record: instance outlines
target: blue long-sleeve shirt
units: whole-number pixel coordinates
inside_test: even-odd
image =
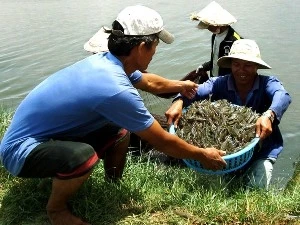
[[[244,105],[236,89],[233,77],[230,74],[222,77],[214,77],[199,86],[196,96],[190,100],[180,95],[179,95],[174,99],[182,98],[184,103],[184,108],[193,102],[209,98],[210,95],[212,101],[223,99],[227,99],[230,103],[251,108],[258,113],[262,113],[270,109],[276,114],[272,129],[272,134],[263,140],[260,150],[254,154],[254,158],[277,158],[280,153],[283,149],[283,139],[280,130],[278,126],[283,115],[291,102],[291,97],[278,79],[273,76],[268,76],[258,75],[250,92],[248,94]]]

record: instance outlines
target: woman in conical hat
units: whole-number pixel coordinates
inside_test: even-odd
[[[241,39],[241,36],[230,26],[237,22],[236,18],[232,15],[220,5],[214,1],[210,3],[198,13],[192,13],[191,20],[199,21],[199,24],[197,26],[198,29],[205,29],[209,30],[212,34],[211,41],[211,56],[210,61],[204,63],[199,66],[197,70],[199,71],[201,69],[205,71],[210,71],[210,76],[220,76],[225,75],[231,72],[229,68],[221,68],[217,65],[217,61],[219,58],[228,54],[232,45],[235,40]]]
[[[105,28],[103,27],[101,27],[99,31],[90,38],[84,45],[84,49],[89,52],[95,53],[104,52],[108,51],[108,45],[107,47],[108,41],[109,33],[105,33]]]

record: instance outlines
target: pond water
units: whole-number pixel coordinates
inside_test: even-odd
[[[31,89],[52,73],[89,55],[83,48],[83,44],[103,25],[109,26],[119,11],[129,5],[138,4],[132,0],[115,1],[107,0],[91,0],[87,1],[79,0],[68,1],[50,0],[29,0],[25,1],[17,0],[0,0],[0,25],[1,29],[0,40],[0,102],[7,107],[15,108]],[[300,122],[299,115],[300,111],[299,76],[299,60],[300,42],[296,40],[300,35],[300,28],[299,17],[300,5],[295,1],[263,0],[244,1],[234,0],[228,1],[220,0],[219,3],[236,17],[238,22],[232,26],[244,37],[255,39],[260,47],[263,59],[272,66],[271,70],[260,70],[264,74],[274,74],[280,79],[292,97],[293,102],[285,114],[280,125],[284,138],[285,143],[284,150],[274,167],[273,181],[283,186],[293,174],[293,164],[299,156]],[[206,30],[201,31],[195,28],[197,23],[189,20],[190,13],[198,11],[207,5],[211,1],[182,0],[172,1],[155,0],[149,1],[141,0],[137,2],[153,8],[161,14],[165,22],[165,27],[175,35],[176,39],[172,45],[160,44],[148,70],[171,79],[179,79],[202,63],[209,59],[211,34]],[[145,101],[150,110],[155,113],[163,114],[171,102],[148,95],[144,95]]]

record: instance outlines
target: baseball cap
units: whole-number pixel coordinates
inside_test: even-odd
[[[124,32],[117,30],[112,30],[112,33],[118,36],[135,36],[157,34],[160,39],[167,44],[171,44],[174,40],[174,36],[164,28],[163,20],[159,13],[152,9],[142,5],[136,5],[134,6],[129,6],[123,9],[118,15],[116,19],[124,29]]]

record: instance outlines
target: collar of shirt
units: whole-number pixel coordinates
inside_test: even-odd
[[[105,55],[107,59],[117,64],[118,65],[120,65],[124,70],[123,64],[118,58],[109,52],[107,52],[103,53],[104,57]]]
[[[219,34],[218,35],[217,33],[215,38],[218,39],[224,40],[226,36],[228,33],[229,29],[226,29],[225,31]]]
[[[227,81],[228,89],[228,91],[236,91],[234,80],[232,75],[230,75]],[[254,83],[254,84],[251,90],[252,92],[259,89],[259,75],[258,75],[255,80]]]
[[[237,101],[238,101],[240,105],[243,105],[239,95],[238,95],[235,85],[234,80],[232,75],[230,75],[227,81],[228,91],[233,91],[235,93]],[[254,84],[252,88],[247,95],[245,104],[246,106],[249,100],[253,95],[254,92],[259,89],[259,76],[257,76],[254,82]]]
[[[216,34],[214,41],[213,50],[213,60],[212,75],[216,77],[218,76],[219,68],[218,64],[217,66],[217,61],[219,57],[219,51],[220,43],[224,40],[228,33],[228,31],[229,29],[225,30],[222,34]]]

